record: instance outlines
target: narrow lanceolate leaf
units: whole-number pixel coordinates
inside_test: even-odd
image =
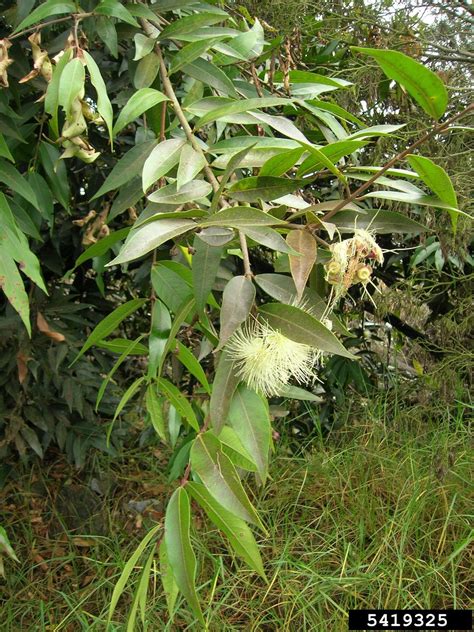
[[[112,313],[107,316],[96,326],[87,339],[74,361],[75,362],[90,348],[98,342],[101,341],[114,331],[122,321],[146,303],[146,299],[133,299],[116,308]]]
[[[103,255],[115,244],[119,241],[125,239],[130,231],[130,227],[125,227],[127,228],[120,229],[111,233],[102,239],[88,247],[77,259],[73,269],[75,269],[83,263],[89,260]]]
[[[185,346],[180,342],[176,340],[177,349],[176,358],[186,367],[190,374],[194,376],[200,383],[208,394],[212,392],[206,375],[201,365],[193,353]]]
[[[218,205],[224,189],[228,181],[234,172],[248,153],[256,144],[251,145],[243,148],[231,157],[220,179],[219,188],[214,194],[211,205],[210,210],[211,213],[215,213],[218,208]]]
[[[162,527],[162,525],[158,524],[150,530],[140,543],[126,564],[119,579],[116,584],[113,591],[110,603],[107,622],[110,624],[114,611],[121,596],[128,584],[128,580],[138,561],[148,545]]]
[[[186,65],[182,69],[183,73],[215,89],[220,93],[228,96],[237,97],[238,94],[231,79],[220,69],[205,59],[200,58]]]
[[[160,189],[148,196],[149,201],[164,204],[173,204],[177,205],[184,204],[188,202],[194,202],[202,198],[207,197],[212,190],[211,184],[203,180],[193,180],[183,185],[178,192],[177,183],[170,184]]]
[[[232,102],[220,107],[214,109],[207,113],[198,120],[196,124],[196,129],[231,114],[246,112],[257,109],[281,105],[287,105],[293,101],[291,99],[278,97],[264,97],[262,98],[244,99]]]
[[[194,42],[193,42],[186,45],[175,53],[173,55],[169,70],[169,75],[170,75],[182,69],[185,65],[193,62],[207,51],[217,40],[215,39],[206,39]]]
[[[298,148],[283,152],[272,157],[267,160],[262,167],[259,174],[261,177],[268,176],[278,177],[283,175],[294,166],[301,157],[306,147],[298,147]]]
[[[73,101],[82,94],[84,89],[85,75],[84,65],[79,58],[73,58],[65,67],[60,79],[58,94],[58,101],[60,106],[62,106],[65,112],[69,113]]]
[[[169,336],[171,328],[171,316],[169,310],[161,300],[155,299],[152,309],[151,324],[149,339],[149,354],[148,377],[156,377],[160,365],[164,360],[163,356]]]
[[[86,60],[91,82],[97,93],[97,110],[104,120],[108,130],[110,139],[112,142],[113,111],[111,103],[107,93],[106,85],[100,72],[99,68],[94,59],[87,51],[82,51]]]
[[[147,389],[145,397],[146,409],[148,413],[150,421],[154,429],[160,438],[166,443],[167,441],[166,433],[163,415],[162,404],[157,394],[155,384],[150,384]]]
[[[289,232],[286,238],[288,245],[301,255],[299,256],[289,255],[290,270],[297,290],[297,299],[301,298],[310,274],[316,261],[317,253],[317,246],[314,237],[306,230],[294,230]]]
[[[189,144],[185,144],[180,156],[177,174],[177,190],[179,191],[181,187],[195,178],[195,177],[207,163],[206,159],[202,153],[197,151]]]
[[[222,247],[211,246],[202,240],[196,235],[193,244],[194,252],[192,261],[193,287],[196,302],[196,306],[199,312],[203,313],[208,297],[211,291],[216,278],[222,254]]]
[[[166,96],[158,90],[150,88],[143,88],[134,93],[120,113],[113,129],[114,137],[127,125],[148,110],[163,101],[168,100]]]
[[[346,233],[353,232],[355,227],[363,229],[368,229],[370,228],[379,234],[388,234],[393,232],[406,233],[421,233],[428,230],[426,227],[412,219],[400,213],[375,209],[367,209],[364,214],[356,213],[349,211],[341,211],[331,218],[331,222],[335,224],[340,232]]]
[[[15,29],[12,33],[16,33],[46,18],[49,18],[53,16],[68,13],[74,13],[76,10],[75,4],[72,2],[57,0],[47,0],[30,13]]]
[[[120,159],[109,174],[103,184],[90,200],[93,200],[110,191],[119,188],[141,173],[147,159],[157,144],[157,140],[150,140],[135,146],[124,155]]]
[[[444,114],[448,101],[448,96],[446,88],[443,82],[436,73],[403,53],[392,50],[384,50],[369,48],[351,47],[351,50],[373,57],[387,76],[404,87],[416,102],[433,118],[438,119]]]
[[[51,115],[50,125],[57,138],[59,136],[58,109],[59,102],[58,98],[59,94],[59,87],[61,79],[61,76],[73,53],[73,49],[71,48],[66,50],[53,68],[53,76],[47,87],[44,104],[44,108],[47,113]]]
[[[29,302],[27,293],[26,293],[22,279],[14,260],[2,246],[0,240],[0,288],[5,294],[12,306],[19,314],[29,334],[31,335],[31,326],[29,316]]]
[[[235,363],[229,356],[228,352],[224,349],[220,356],[215,374],[210,402],[210,417],[212,426],[216,434],[218,434],[227,420],[231,400],[234,392],[240,381]]]
[[[172,618],[174,613],[174,608],[179,591],[179,589],[174,578],[172,570],[169,562],[165,539],[163,539],[160,544],[159,549],[160,573],[163,587],[165,594],[169,616]]]
[[[249,500],[234,466],[230,460],[221,449],[221,443],[211,431],[197,436],[191,449],[191,459],[192,469],[196,472],[211,495],[225,508],[233,514],[241,519],[256,525],[264,530],[257,513]]]
[[[251,207],[241,206],[229,207],[219,212],[212,215],[200,222],[200,227],[213,226],[219,226],[239,228],[257,226],[269,226],[273,225],[284,224],[284,222],[260,210]]]
[[[147,254],[165,242],[190,230],[196,226],[195,222],[185,219],[165,219],[152,222],[141,227],[131,233],[116,258],[107,264],[106,267],[129,262],[139,258]]]
[[[122,396],[117,406],[114,414],[113,421],[115,421],[127,404],[135,395],[145,380],[145,376],[136,379],[126,390]]]
[[[290,253],[294,253],[294,251],[277,231],[267,226],[254,226],[250,227],[243,227],[242,232],[256,242],[278,252]]]
[[[444,202],[450,206],[456,208],[458,207],[457,197],[451,180],[445,170],[428,158],[417,155],[408,155],[407,160],[410,165],[418,174],[424,183]],[[457,220],[458,214],[450,212],[451,220],[454,231],[456,230]]]
[[[228,192],[231,197],[240,201],[249,202],[261,200],[267,201],[276,199],[294,191],[301,187],[302,183],[300,180],[294,180],[270,176],[252,176],[240,180],[230,186]]]
[[[159,143],[150,154],[144,163],[142,176],[143,190],[145,192],[156,182],[161,178],[167,175],[168,173],[178,162],[185,143],[185,139],[169,139]]]
[[[191,33],[197,29],[214,24],[223,20],[225,16],[219,14],[200,12],[174,21],[161,32],[159,38],[162,41],[166,39],[179,39],[179,36]]]
[[[205,625],[195,586],[196,562],[190,539],[190,505],[189,498],[184,488],[180,487],[173,494],[167,507],[165,519],[165,532],[164,539],[166,547],[168,561],[178,588],[183,594],[201,625]]]
[[[164,378],[157,378],[157,384],[160,391],[168,400],[182,417],[186,418],[190,426],[199,433],[199,424],[195,414],[190,403],[177,387]]]
[[[36,208],[39,210],[39,204],[35,194],[31,186],[26,179],[26,178],[19,173],[16,168],[4,160],[0,158],[0,182],[8,187],[25,199]]]
[[[223,293],[222,306],[220,314],[220,324],[219,349],[223,346],[242,323],[247,319],[255,299],[256,290],[252,282],[244,276],[234,276],[227,284]]]
[[[103,15],[110,16],[114,17],[133,26],[138,27],[139,25],[127,8],[122,5],[122,3],[117,0],[101,0],[100,4],[95,8],[95,12]]]
[[[259,311],[272,328],[279,330],[283,334],[290,339],[300,343],[312,346],[322,351],[339,355],[352,359],[356,359],[342,344],[334,335],[331,331],[315,318],[301,309],[290,305],[286,305],[275,303],[269,303],[260,307]]]
[[[253,457],[244,446],[235,430],[230,425],[225,425],[222,429],[219,435],[219,439],[221,442],[223,451],[230,459],[236,468],[241,468],[250,472],[257,472],[258,470],[257,466]]]
[[[257,466],[261,483],[265,483],[268,472],[268,461],[271,442],[271,428],[268,405],[264,399],[254,391],[241,384],[235,392],[231,404],[229,414],[229,420],[243,445],[252,456]]]
[[[204,485],[194,482],[188,482],[186,488],[194,499],[204,510],[209,518],[227,537],[231,546],[237,555],[247,563],[249,567],[258,573],[261,577],[266,578],[258,546],[251,531],[245,522],[221,506],[208,491]]]

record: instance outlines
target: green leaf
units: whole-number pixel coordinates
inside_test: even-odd
[[[118,57],[118,39],[115,25],[112,20],[111,20],[105,16],[99,16],[95,19],[95,23],[97,34],[115,59]]]
[[[354,357],[342,344],[334,335],[331,331],[315,318],[298,307],[276,303],[269,303],[260,307],[259,311],[272,328],[278,330],[284,335],[290,339],[303,344],[309,345],[322,351],[354,359]]]
[[[220,179],[218,190],[214,194],[211,205],[210,210],[211,213],[215,213],[218,208],[218,205],[223,191],[229,179],[245,157],[254,145],[241,149],[236,154],[232,155]]]
[[[134,87],[138,90],[147,88],[153,84],[159,72],[159,58],[156,53],[153,51],[141,59],[138,63],[135,70],[133,81]]]
[[[264,226],[255,226],[251,227],[244,227],[241,229],[244,234],[256,242],[276,251],[287,253],[294,253],[294,251],[277,231],[271,228]]]
[[[67,170],[64,161],[59,161],[60,155],[58,149],[50,144],[45,142],[41,142],[39,152],[44,171],[45,177],[49,182],[51,190],[57,200],[63,207],[67,211],[69,211],[70,191]]]
[[[202,153],[197,151],[189,144],[185,144],[183,148],[180,156],[176,183],[178,192],[181,188],[181,187],[194,179],[195,177],[207,164],[206,158]]]
[[[108,374],[101,384],[96,399],[95,410],[97,410],[107,387],[114,374],[125,360],[130,356],[138,353],[139,355],[141,350],[145,356],[148,352],[148,349],[143,345],[139,345],[144,336],[142,335],[132,341],[125,340],[121,340],[122,351],[116,351],[121,354]],[[101,342],[97,346],[102,347]]]
[[[190,539],[190,504],[188,495],[183,487],[179,487],[173,494],[166,509],[164,542],[165,541],[168,559],[177,585],[191,607],[200,624],[204,627],[205,624],[198,599],[195,586],[196,562]]]
[[[219,267],[222,254],[222,247],[214,247],[201,240],[198,236],[195,236],[193,244],[194,252],[192,260],[193,290],[197,308],[199,313],[203,314],[207,300],[215,281]]]
[[[53,68],[53,76],[47,87],[44,108],[47,113],[51,115],[51,119],[50,124],[56,137],[59,137],[58,118],[59,94],[59,87],[64,69],[70,60],[73,52],[72,47],[71,49],[66,50]]]
[[[293,192],[302,187],[302,181],[270,176],[253,176],[241,179],[231,185],[228,189],[229,194],[231,197],[240,201],[249,202],[263,200],[273,200]]]
[[[195,308],[195,302],[193,296],[189,296],[185,298],[185,299],[176,311],[174,320],[171,328],[170,333],[166,347],[162,357],[165,358],[166,354],[172,349],[174,342],[176,336],[180,328],[186,320],[191,312],[193,312]],[[161,365],[160,370],[161,372],[162,366]]]
[[[149,189],[152,185],[167,174],[179,161],[181,153],[185,145],[185,139],[169,139],[159,143],[148,156],[143,166],[142,180],[144,192]]]
[[[340,211],[331,218],[331,223],[335,224],[341,232],[354,232],[355,228],[367,229],[371,228],[376,232],[382,234],[387,234],[395,232],[402,233],[420,233],[429,230],[419,223],[404,215],[396,212],[373,209],[366,209],[364,214],[355,213],[352,211]]]
[[[131,229],[127,227],[111,233],[90,246],[79,256],[75,263],[73,270],[86,261],[103,255],[116,243],[126,238]]]
[[[351,50],[374,58],[388,78],[393,80],[402,85],[413,98],[424,110],[431,117],[438,119],[445,113],[448,101],[448,95],[445,85],[438,75],[426,67],[403,53],[392,50],[382,50],[370,48],[351,47]]]
[[[9,160],[13,163],[15,162],[13,157],[2,133],[0,133],[0,157],[3,157]]]
[[[24,176],[23,176],[16,170],[14,166],[2,159],[0,159],[0,180],[2,183],[25,199],[37,209],[40,210],[38,201],[34,192],[34,191]]]
[[[277,154],[277,155],[270,158],[266,161],[260,170],[259,177],[270,176],[276,177],[281,176],[294,167],[294,166],[300,158],[305,150],[303,146],[298,148]]]
[[[66,2],[62,0],[48,0],[35,9],[23,20],[18,25],[12,33],[16,33],[27,28],[32,25],[46,18],[65,13],[75,13],[76,8],[73,2]]]
[[[157,141],[153,139],[137,145],[128,151],[115,165],[100,188],[91,199],[91,201],[103,195],[108,192],[119,188],[141,173],[145,163],[152,151],[157,145]]]
[[[161,438],[163,442],[167,443],[166,431],[165,428],[163,415],[162,404],[157,394],[155,385],[151,384],[147,388],[145,396],[146,407],[151,423],[157,434]]]
[[[111,597],[107,621],[107,625],[110,625],[111,620],[118,602],[126,587],[130,576],[141,556],[149,543],[160,529],[162,529],[162,525],[158,524],[150,530],[140,543],[125,565],[120,577],[115,586]]]
[[[149,352],[148,377],[156,377],[158,368],[164,360],[163,356],[168,340],[171,328],[171,316],[166,306],[158,298],[153,303],[151,319],[151,325],[149,339]]]
[[[177,189],[177,183],[173,183],[161,188],[148,196],[148,199],[152,202],[166,204],[173,204],[180,205],[189,202],[193,202],[205,197],[212,191],[212,186],[207,182],[203,180],[193,180],[180,187],[179,192]]]
[[[94,59],[87,51],[82,51],[86,60],[91,82],[97,93],[97,108],[99,113],[105,121],[109,133],[110,141],[112,142],[113,111],[111,103],[107,93],[107,88],[99,69]]]
[[[303,401],[309,401],[317,403],[324,401],[321,397],[316,395],[301,388],[293,385],[286,385],[279,393],[279,397],[283,397]]]
[[[192,229],[196,226],[195,222],[185,219],[163,219],[143,226],[131,232],[128,239],[121,249],[117,257],[105,265],[108,267],[133,261],[147,254],[167,241]]]
[[[252,111],[251,110],[282,105],[287,105],[292,103],[292,99],[279,97],[264,97],[258,98],[244,99],[232,102],[220,107],[211,110],[199,119],[195,126],[197,129],[228,115],[233,114]]]
[[[67,116],[69,114],[72,104],[78,97],[80,98],[84,91],[85,75],[84,65],[81,59],[75,58],[68,62],[61,74],[58,89],[58,103],[64,110]]]
[[[222,429],[219,435],[219,439],[222,445],[222,450],[230,459],[236,468],[240,468],[250,472],[257,472],[257,466],[251,454],[244,447],[238,435],[234,429],[228,425],[225,425]]]
[[[186,488],[192,496],[205,511],[207,515],[214,525],[224,533],[228,539],[231,546],[237,555],[247,563],[250,568],[257,572],[260,576],[266,580],[265,574],[259,550],[252,533],[245,522],[220,505],[207,490],[204,485],[194,482],[188,482]]]
[[[145,625],[146,603],[152,565],[155,555],[155,549],[153,547],[148,557],[141,574],[139,584],[134,596],[132,607],[128,619],[126,632],[134,632],[136,629],[136,615],[139,606],[140,608],[140,613],[142,624]]]
[[[94,10],[95,13],[104,15],[114,17],[135,27],[139,27],[138,23],[127,9],[117,0],[102,0],[99,4]]]
[[[252,456],[257,466],[261,483],[264,484],[268,473],[268,461],[271,444],[271,436],[272,432],[267,402],[260,395],[241,384],[234,393],[229,412],[229,422],[236,432],[243,445]]]
[[[127,125],[136,119],[152,107],[168,99],[164,94],[157,90],[152,88],[142,88],[132,95],[120,113],[113,129],[113,135],[115,136]]]
[[[177,349],[176,357],[199,382],[204,388],[209,395],[211,392],[210,386],[205,373],[201,365],[192,352],[179,341],[176,341]]]
[[[122,321],[141,307],[146,303],[147,299],[133,299],[116,308],[112,313],[107,316],[96,326],[87,339],[74,361],[75,362],[90,348],[105,338],[117,329],[117,328]]]
[[[0,289],[2,289],[12,306],[19,314],[30,336],[31,336],[31,327],[29,317],[29,301],[21,276],[13,259],[2,246],[2,242],[0,239]]]
[[[137,341],[142,339],[145,335],[144,333],[139,339],[132,341],[121,338],[116,338],[109,341],[100,341],[96,343],[97,347],[104,349],[112,353],[122,354],[126,352],[127,355],[148,355],[148,348],[144,345],[141,344]]]
[[[210,399],[209,412],[212,426],[216,434],[218,434],[227,420],[230,405],[233,394],[239,383],[240,379],[237,374],[237,369],[235,363],[230,357],[227,351],[224,349],[221,354],[217,365],[212,390],[212,394]]]
[[[222,226],[239,228],[257,226],[263,226],[283,224],[284,222],[262,211],[251,207],[241,206],[229,207],[221,211],[210,216],[206,219],[200,222],[200,227],[213,226]]]
[[[192,469],[196,472],[211,495],[226,509],[234,515],[265,530],[242,485],[236,470],[229,458],[223,453],[220,442],[211,431],[197,436],[191,448],[191,459]]]
[[[182,71],[194,79],[208,85],[218,91],[218,92],[228,96],[237,97],[238,95],[233,83],[225,73],[211,63],[203,59],[199,58],[192,62],[182,67]]]
[[[145,375],[136,379],[126,390],[122,396],[116,408],[112,422],[113,423],[121,413],[127,404],[134,396],[138,390],[145,380]]]
[[[191,283],[184,279],[174,270],[165,265],[165,262],[160,262],[153,267],[151,273],[151,278],[152,284],[157,296],[167,305],[172,312],[176,313],[182,304],[192,296],[192,288]]]
[[[305,144],[309,144],[309,141],[296,125],[290,120],[282,116],[275,116],[260,112],[252,112],[253,118],[268,125],[283,135],[289,138]]]
[[[245,61],[261,55],[265,43],[264,38],[264,29],[259,21],[256,17],[254,23],[249,30],[242,33],[233,38],[221,48],[217,45],[215,49],[220,51],[224,54],[214,57],[214,63],[222,64],[235,63],[235,58],[241,59]]]
[[[168,557],[165,540],[163,539],[160,544],[159,549],[160,569],[160,573],[167,604],[169,617],[172,618],[174,614],[174,608],[179,591],[179,589],[175,581]]]
[[[218,14],[202,12],[187,16],[176,20],[164,28],[160,34],[159,39],[162,41],[166,39],[179,39],[181,35],[184,35],[192,32],[199,28],[212,25],[223,20],[225,16]]]
[[[417,155],[408,155],[407,160],[410,165],[418,174],[422,180],[440,199],[451,207],[457,208],[458,204],[457,197],[452,183],[448,175],[443,168],[436,164],[428,158]],[[458,214],[449,211],[454,232],[456,229]]]
[[[159,389],[168,400],[174,407],[180,415],[186,419],[191,427],[197,432],[200,430],[198,421],[190,403],[177,387],[164,378],[157,378],[157,384]]]
[[[217,41],[214,37],[213,39],[206,39],[188,44],[174,54],[172,58],[169,70],[169,76],[181,69],[186,65],[196,60],[210,48]]]
[[[256,291],[252,282],[244,276],[234,276],[227,284],[223,292],[222,305],[220,313],[220,332],[218,349],[221,348],[238,328],[247,318],[254,303]]]
[[[409,204],[435,207],[436,208],[444,209],[453,214],[470,217],[468,214],[458,209],[451,206],[439,198],[433,196],[421,195],[418,193],[391,191],[381,191],[373,191],[364,195],[363,198],[375,198],[400,201]]]
[[[136,33],[134,37],[135,49],[135,55],[133,59],[135,61],[137,61],[148,55],[153,49],[155,45],[156,39],[147,36],[140,33]]]

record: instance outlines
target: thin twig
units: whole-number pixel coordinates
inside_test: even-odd
[[[7,38],[7,39],[11,40],[16,39],[24,35],[38,30],[46,27],[71,20],[81,20],[94,15],[94,12],[89,12],[85,13],[74,13],[69,15],[65,17],[55,19],[47,22],[41,23],[29,28],[14,34]]]

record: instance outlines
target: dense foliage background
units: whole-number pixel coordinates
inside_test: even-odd
[[[468,544],[462,481],[467,479],[467,420],[471,406],[472,10],[465,3],[12,1],[0,10],[0,481],[4,489],[3,553],[21,561],[7,561],[7,580],[12,595],[43,572],[49,574],[47,593],[62,580],[85,596],[73,606],[66,591],[63,605],[41,596],[41,612],[30,604],[21,615],[6,595],[8,629],[310,629],[333,617],[335,631],[348,607],[400,607],[400,601],[381,602],[387,582],[397,571],[404,575],[401,559],[411,554],[418,592],[398,587],[418,608],[464,604]],[[269,348],[269,338],[287,364],[277,372],[266,366],[250,344]],[[398,543],[407,537],[407,550],[378,549],[376,534],[396,524]],[[375,586],[378,560],[393,553],[401,565],[378,569],[385,579],[369,593],[361,583],[362,568]],[[440,482],[441,515],[428,503],[411,507],[422,491],[429,496]],[[356,266],[340,273],[336,247],[360,236],[345,253]],[[432,539],[407,534],[408,523],[423,529],[432,520]],[[384,498],[404,499],[390,524]],[[364,190],[364,183],[393,159],[397,161]],[[112,534],[138,537],[131,549]],[[281,594],[293,594],[295,613],[281,601]],[[348,479],[348,506],[336,506]],[[211,529],[218,527],[226,536],[232,554]],[[212,604],[221,600],[227,610],[218,615]],[[248,529],[247,522],[262,527],[260,536]],[[176,601],[179,587],[189,606]],[[387,440],[400,452],[384,452]],[[369,467],[357,465],[358,450]],[[284,503],[294,503],[290,520]],[[156,588],[160,565],[163,588]]]

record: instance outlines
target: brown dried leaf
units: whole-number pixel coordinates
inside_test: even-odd
[[[18,376],[19,382],[21,385],[25,381],[28,371],[27,364],[29,357],[24,354],[20,351],[18,352],[16,358],[17,362]]]
[[[48,337],[53,340],[57,342],[61,342],[65,341],[65,336],[58,332],[51,330],[48,324],[42,314],[38,311],[36,323],[39,331],[43,333]]]
[[[290,270],[297,290],[297,298],[300,299],[304,291],[308,279],[317,257],[317,245],[313,236],[306,230],[297,229],[289,232],[286,238],[287,244],[294,250],[300,253],[301,256],[289,255]]]

